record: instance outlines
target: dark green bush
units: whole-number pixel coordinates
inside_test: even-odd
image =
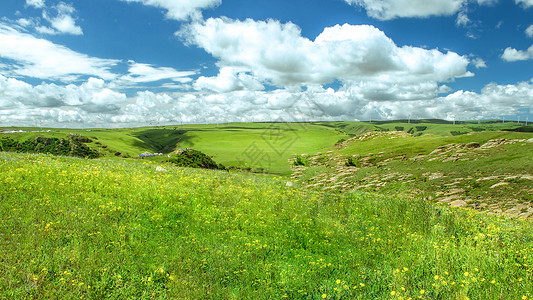
[[[450,131],[450,134],[453,136],[463,135],[468,133],[468,132],[452,131]]]
[[[306,157],[302,156],[297,156],[295,161],[294,164],[296,166],[304,166],[309,167],[309,165]]]
[[[342,138],[340,139],[336,142],[337,145],[342,143],[343,142],[347,140],[344,138]]]
[[[5,136],[1,141],[2,145],[2,151],[29,153],[48,153],[54,155],[59,155],[80,157],[89,158],[95,158],[99,157],[99,153],[92,149],[79,140],[87,140],[83,137],[78,137],[70,136],[65,139],[54,138],[36,137],[32,140],[28,140],[19,142]]]
[[[360,165],[357,159],[353,157],[349,157],[345,163],[346,166],[358,167],[359,169]]]
[[[212,158],[201,152],[193,149],[185,149],[183,150],[179,150],[176,154],[172,154],[166,161],[171,163],[179,167],[203,168],[204,169],[213,169],[226,170],[226,167],[224,165],[216,163]]]

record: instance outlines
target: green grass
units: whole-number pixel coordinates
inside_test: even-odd
[[[413,120],[409,122],[406,120],[399,120],[395,121],[358,122],[341,121],[343,122],[319,122],[313,124],[316,124],[334,128],[339,131],[352,136],[363,134],[372,131],[403,131],[411,133],[415,135],[431,134],[443,136],[453,136],[454,132],[465,134],[466,133],[481,131],[491,131],[512,130],[520,127],[524,125],[516,122],[509,122],[505,123],[492,121],[483,121],[479,123],[476,121],[459,121],[454,124],[450,121],[438,120]],[[423,127],[427,127],[422,130],[417,130]]]
[[[415,156],[419,154],[428,154],[438,147],[450,144],[459,143],[465,143],[476,142],[483,144],[492,139],[530,139],[533,135],[529,133],[521,133],[497,131],[486,131],[484,132],[474,132],[468,135],[450,136],[445,136],[429,134],[416,137],[411,136],[399,138],[391,138],[391,136],[385,135],[348,144],[346,148],[336,151],[336,153],[350,155],[385,152],[387,158],[396,156],[405,155],[409,157]]]
[[[339,141],[354,136],[377,130],[393,131],[399,128],[417,135],[424,135],[452,136],[452,132],[469,133],[475,130],[491,131],[517,128],[521,126],[517,123],[501,123],[486,120],[480,124],[476,122],[459,122],[455,125],[451,122],[440,120],[412,120],[410,124],[406,121],[357,122],[340,121],[336,122],[292,123],[237,123],[198,125],[162,126],[156,127],[109,129],[61,129],[43,128],[44,133],[38,128],[11,128],[34,132],[7,135],[13,138],[22,139],[33,138],[38,135],[46,137],[66,138],[69,134],[78,134],[97,139],[88,146],[99,151],[103,155],[110,157],[119,155],[123,157],[135,157],[144,152],[170,153],[177,148],[192,148],[203,152],[213,157],[216,162],[228,166],[253,169],[255,171],[287,176],[291,173],[287,160],[299,154],[309,154],[332,149],[333,145]],[[428,127],[421,132],[416,129],[421,126]],[[435,142],[436,138],[428,138],[428,143]],[[163,158],[151,158],[151,160],[159,161]],[[419,148],[412,151],[421,151],[426,148]]]
[[[177,148],[193,148],[213,157],[216,162],[228,166],[234,166],[242,168],[249,168],[274,174],[286,175],[290,174],[288,159],[298,154],[311,153],[330,149],[338,140],[348,136],[332,128],[304,123],[227,123],[229,124],[191,125],[138,128],[77,130],[73,129],[50,129],[52,132],[32,132],[17,134],[8,134],[10,138],[27,139],[39,135],[47,137],[59,137],[64,138],[70,134],[78,134],[92,138],[97,138],[89,146],[100,151],[103,155],[114,156],[117,152],[128,157],[135,157],[144,152],[170,153]],[[36,129],[19,128],[27,131]],[[151,160],[161,160],[161,158],[154,158]]]
[[[471,211],[435,206],[424,201],[366,193],[339,195],[306,191],[288,187],[282,179],[214,171],[184,169],[166,165],[163,172],[156,171],[157,163],[111,159],[86,160],[42,155],[0,153],[0,298],[13,299],[375,299],[405,298],[456,299],[518,299],[533,297],[533,232],[531,223],[475,213]]]
[[[532,133],[526,133],[495,131],[485,131],[456,136],[425,135],[414,137],[409,135],[400,137],[388,134],[382,134],[369,138],[348,143],[344,148],[321,154],[319,158],[314,158],[310,168],[305,169],[297,178],[298,183],[307,186],[317,184],[319,188],[329,188],[336,185],[338,190],[347,190],[356,189],[384,193],[394,193],[417,194],[439,200],[454,190],[464,190],[456,195],[456,200],[464,200],[470,205],[485,203],[482,209],[500,213],[512,208],[519,203],[529,203],[533,200],[531,192],[531,179],[522,179],[508,180],[509,185],[503,185],[497,188],[491,188],[494,184],[504,181],[505,177],[522,176],[533,173],[533,162],[531,154],[533,150],[533,143],[523,143],[501,146],[486,150],[465,150],[465,155],[459,160],[444,161],[440,159],[432,160],[432,156],[423,157],[418,155],[427,155],[438,147],[453,144],[465,144],[475,142],[482,144],[495,139],[529,139],[533,137]],[[343,167],[350,159],[360,170],[339,170],[336,161],[340,160]],[[361,167],[361,158],[368,158],[372,164]],[[440,178],[428,179],[432,174],[439,174]],[[483,180],[491,176],[500,176],[494,180]]]

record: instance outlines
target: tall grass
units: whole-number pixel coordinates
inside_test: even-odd
[[[283,179],[248,176],[219,171],[203,171],[165,166],[167,171],[158,172],[154,163],[104,160],[86,160],[45,156],[0,153],[0,298],[17,299],[177,299],[404,299],[421,297],[426,299],[530,299],[533,295],[533,234],[531,223],[434,206],[425,202],[372,194],[340,195],[308,192],[286,186]]]

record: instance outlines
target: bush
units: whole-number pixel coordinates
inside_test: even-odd
[[[226,170],[226,167],[224,165],[216,163],[212,158],[201,152],[193,149],[185,149],[183,150],[179,150],[176,154],[172,154],[166,161],[171,163],[179,167],[201,168],[206,169],[213,169]]]
[[[416,127],[416,131],[423,131],[427,129],[427,126],[416,126],[415,129]]]
[[[453,136],[463,135],[468,133],[468,132],[452,131],[450,131],[450,134]]]
[[[349,157],[345,163],[346,166],[358,167],[359,169],[360,165],[360,164],[357,159],[353,157]]]
[[[404,127],[399,126],[395,126],[395,130],[398,131],[403,131],[404,129]]]
[[[295,161],[294,164],[296,166],[302,166],[309,167],[309,165],[306,157],[302,156],[297,156]]]
[[[98,152],[89,148],[88,146],[78,140],[86,140],[82,137],[77,137],[70,136],[65,139],[54,138],[36,137],[32,140],[27,140],[22,142],[18,142],[10,138],[6,137],[2,139],[2,150],[4,151],[24,153],[48,153],[54,155],[59,155],[80,157],[89,158],[95,158],[99,157]]]
[[[344,138],[339,139],[336,143],[336,145],[340,144],[346,141],[346,139]]]

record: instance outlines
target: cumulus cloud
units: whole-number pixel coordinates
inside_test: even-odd
[[[213,77],[206,77],[202,76],[198,78],[194,85],[195,88],[199,90],[205,89],[217,92],[221,92],[223,93],[241,90],[249,90],[253,91],[258,90],[262,90],[266,87],[251,75],[244,72],[240,72],[236,69],[231,67],[223,67],[217,76]]]
[[[0,102],[4,104],[0,106],[2,110],[11,109],[25,110],[30,109],[45,108],[78,109],[87,113],[115,113],[120,109],[120,105],[126,101],[126,95],[113,91],[107,87],[102,79],[92,78],[78,86],[74,85],[60,86],[53,84],[43,84],[35,86],[13,78],[6,78],[0,74]]]
[[[418,0],[414,1],[410,0],[344,0],[349,4],[364,7],[369,16],[381,20],[389,20],[397,18],[414,17],[447,16],[453,15],[461,9],[466,0]],[[485,2],[481,0],[478,1]]]
[[[443,53],[437,50],[429,50],[408,46],[399,47],[379,29],[369,25],[338,25],[326,28],[313,42],[302,36],[299,27],[292,23],[283,24],[278,21],[256,21],[252,20],[238,21],[225,18],[209,19],[204,23],[192,23],[177,33],[190,45],[198,45],[219,60],[218,64],[222,69],[220,74],[214,78],[201,78],[196,82],[196,87],[220,91],[230,91],[246,87],[237,83],[235,74],[224,68],[229,67],[251,74],[253,78],[260,82],[286,88],[328,84],[336,80],[346,84],[362,82],[379,82],[390,87],[425,90],[422,86],[429,84],[439,90],[438,82],[444,82],[471,75],[466,69],[469,63],[467,58],[452,52]],[[405,93],[414,96],[418,93]]]
[[[425,18],[433,16],[450,16],[459,13],[456,22],[458,26],[466,26],[471,22],[466,13],[467,8],[472,1],[481,6],[488,6],[496,4],[499,0],[479,0],[475,1],[469,0],[385,0],[343,0],[348,4],[361,7],[365,9],[368,16],[381,20],[389,20],[397,18]],[[530,0],[516,0],[519,1],[532,1]]]
[[[526,51],[514,49],[514,48],[509,47],[505,49],[503,54],[501,55],[502,59],[508,62],[522,61],[526,60],[533,59],[533,45],[526,50]]]
[[[45,0],[26,0],[26,6],[30,6],[36,8],[43,8],[45,5]]]
[[[533,95],[533,82],[523,82],[512,85],[489,84],[478,93],[462,91],[439,97],[434,91],[440,88],[429,82],[417,88],[405,89],[375,82],[371,83],[358,82],[346,85],[336,90],[313,84],[303,91],[292,91],[284,89],[253,91],[249,90],[239,90],[222,93],[208,91],[196,93],[156,93],[149,91],[140,91],[129,99],[122,93],[114,91],[101,79],[92,78],[79,85],[58,86],[53,84],[30,85],[17,79],[0,76],[0,125],[17,125],[40,124],[44,126],[86,127],[93,126],[112,127],[116,126],[147,125],[157,122],[163,124],[253,121],[273,121],[359,120],[378,119],[423,118],[460,119],[492,118],[500,115],[504,112],[511,115],[528,106]],[[418,98],[432,92],[434,97]],[[449,88],[441,87],[442,92],[449,92]]]
[[[531,37],[529,38],[533,38],[533,24],[529,26],[525,31],[526,36]]]
[[[522,5],[524,8],[528,8],[533,6],[533,0],[515,0],[516,4]]]
[[[117,77],[109,70],[119,62],[117,60],[94,58],[71,50],[63,46],[55,44],[47,40],[37,38],[29,34],[21,32],[10,26],[0,23],[0,57],[14,61],[8,73],[15,76],[25,76],[43,79],[51,79],[67,81],[72,81],[77,79],[81,75],[85,75],[99,77],[107,80]]]
[[[144,5],[158,7],[156,8],[161,8],[167,11],[166,16],[167,18],[177,20],[184,21],[189,19],[194,20],[198,20],[202,19],[201,11],[205,9],[212,8],[217,6],[221,4],[222,0],[121,0],[127,2],[133,2],[140,3]]]

